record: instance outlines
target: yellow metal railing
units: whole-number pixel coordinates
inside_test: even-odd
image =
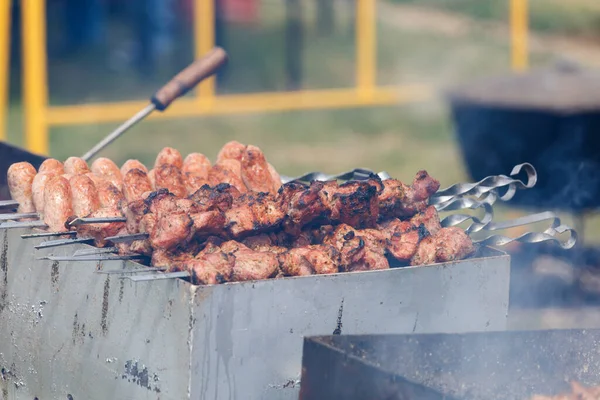
[[[167,112],[154,114],[149,118],[170,118],[238,113],[367,106],[405,103],[429,99],[436,91],[429,85],[377,86],[376,43],[376,0],[356,0],[356,83],[354,88],[268,93],[238,94],[215,96],[215,77],[202,82],[192,98],[184,98],[173,104]],[[46,53],[45,0],[21,0],[22,10],[24,72],[23,76],[25,132],[26,147],[31,151],[41,154],[48,154],[48,133],[51,126],[125,121],[146,105],[145,101],[103,103],[63,106],[48,106],[47,66]],[[527,66],[527,0],[510,0],[511,46],[512,67],[520,71]],[[195,56],[200,57],[214,46],[214,0],[196,0],[194,10],[195,16]],[[8,51],[8,23],[10,16],[10,0],[0,0],[0,51]],[[2,69],[6,65],[0,65],[0,140],[4,137],[8,73]]]

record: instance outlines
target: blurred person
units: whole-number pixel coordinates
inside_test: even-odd
[[[173,52],[173,38],[174,28],[177,21],[176,14],[177,0],[131,0],[130,4],[134,15],[135,23],[134,23],[138,48],[137,66],[141,72],[147,75],[151,75],[155,73],[157,69],[159,61],[164,58],[168,58]]]
[[[64,24],[66,32],[65,39],[65,53],[70,54],[91,46],[96,47],[105,44],[108,0],[64,0]]]

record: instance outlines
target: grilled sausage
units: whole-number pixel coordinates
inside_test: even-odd
[[[153,190],[156,190],[156,184],[155,173],[155,169],[151,169],[148,173],[147,175],[149,180],[150,180],[151,184]]]
[[[164,188],[178,197],[182,198],[186,196],[187,192],[185,186],[185,182],[180,169],[173,165],[165,164],[155,169],[155,186],[156,190]]]
[[[185,159],[183,163],[182,172],[184,175],[188,173],[193,174],[201,178],[207,179],[209,171],[211,167],[211,163],[209,159],[204,155],[199,153],[190,153]]]
[[[30,213],[36,211],[33,200],[32,189],[32,184],[36,174],[35,167],[27,162],[19,162],[11,165],[7,172],[7,181],[11,198],[19,203],[18,212],[23,213]]]
[[[123,193],[118,189],[111,183],[106,180],[101,179],[96,185],[98,193],[101,208],[118,208],[124,200]]]
[[[218,154],[216,163],[220,163],[226,159],[231,159],[241,161],[246,146],[239,142],[235,141],[230,141],[223,146]]]
[[[95,160],[91,167],[91,171],[95,174],[103,178],[113,184],[117,189],[122,190],[123,179],[120,170],[116,164],[111,160],[107,158],[102,157]]]
[[[142,195],[147,192],[152,191],[152,185],[147,175],[143,170],[137,169],[131,169],[124,175],[123,190],[124,196],[127,202],[130,203],[134,201],[142,199]]]
[[[248,145],[243,153],[241,163],[241,175],[244,183],[248,189],[257,192],[262,192],[273,193],[275,186],[267,161],[262,151],[257,147],[252,145]]]
[[[49,172],[42,172],[37,174],[34,179],[32,183],[32,187],[33,201],[35,209],[43,220],[44,206],[44,194],[46,185],[49,180],[56,176],[61,176],[55,171],[51,171]]]
[[[121,170],[121,174],[124,178],[127,172],[132,169],[137,169],[141,170],[147,174],[148,170],[146,166],[139,161],[134,159],[129,159],[122,165]]]
[[[73,214],[79,217],[84,217],[100,208],[100,202],[97,189],[92,180],[87,175],[74,175],[69,181],[71,191],[71,195]]]
[[[44,160],[40,166],[38,172],[41,173],[50,172],[54,172],[58,175],[64,173],[64,168],[63,164],[59,161],[55,159],[51,158]]]
[[[82,158],[76,157],[69,157],[64,163],[64,173],[69,174],[75,175],[84,174],[91,172],[86,162]]]
[[[277,192],[282,185],[282,182],[281,178],[279,174],[273,166],[269,163],[267,164],[272,179],[274,191]]]
[[[215,186],[221,183],[227,183],[239,190],[242,193],[249,192],[241,177],[241,165],[239,161],[232,159],[225,159],[211,167],[209,174],[209,181],[211,186]]]
[[[73,215],[72,202],[72,196],[69,181],[62,176],[55,176],[46,183],[44,194],[44,221],[49,227],[52,232],[62,232],[67,230],[65,224],[69,217]]]
[[[164,147],[158,154],[156,158],[154,167],[156,168],[166,164],[175,166],[180,170],[183,166],[183,159],[179,151],[173,148],[169,147]]]

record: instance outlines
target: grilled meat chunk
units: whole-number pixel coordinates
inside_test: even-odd
[[[446,262],[463,259],[474,253],[476,249],[472,241],[464,231],[457,227],[442,228],[434,235],[429,236],[423,239],[419,244],[417,250],[410,263],[412,265],[425,265],[440,262]]]
[[[205,185],[200,188],[189,197],[189,199],[195,202],[201,210],[206,211],[215,210],[226,211],[232,207],[234,200],[240,196],[240,192],[233,186],[226,183],[223,183],[211,188],[209,185]]]
[[[104,238],[116,235],[127,225],[122,222],[113,222],[111,223],[101,223],[78,225],[76,228],[78,236],[83,237],[89,237],[94,238],[94,242],[97,247],[103,247],[107,244]],[[119,217],[123,216],[120,210],[116,208],[101,208],[85,216],[91,218]]]
[[[225,212],[226,220],[226,226],[231,238],[240,238],[254,234],[274,229],[280,225],[283,220],[285,215],[285,211],[277,201],[275,196],[265,193],[249,193],[239,197],[234,203],[231,208]]]
[[[323,199],[322,200],[332,212],[330,218],[332,222],[351,225],[361,229],[374,227],[379,215],[379,202],[377,194],[377,184],[372,184],[368,181],[352,181],[339,185],[335,182],[327,182],[319,192]]]

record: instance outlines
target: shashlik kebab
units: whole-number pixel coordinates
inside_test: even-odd
[[[16,217],[39,217],[43,219],[45,186],[54,178],[60,176],[68,181],[74,176],[87,175],[96,185],[104,186],[104,190],[100,190],[99,197],[116,191],[122,191],[124,177],[129,170],[136,169],[148,173],[148,181],[152,189],[157,188],[164,188],[181,197],[194,192],[206,183],[217,184],[223,182],[231,183],[244,193],[248,190],[242,178],[243,174],[249,184],[261,179],[261,168],[270,170],[274,172],[269,184],[273,191],[279,187],[278,181],[279,177],[271,166],[267,163],[263,153],[256,146],[245,146],[237,142],[230,142],[223,147],[221,152],[234,158],[221,157],[220,161],[212,168],[209,159],[198,153],[192,153],[183,160],[179,152],[171,148],[164,148],[157,156],[154,169],[150,171],[137,160],[128,160],[120,170],[111,160],[104,158],[97,159],[90,170],[83,158],[71,157],[62,164],[57,160],[49,159],[44,162],[36,174],[34,167],[27,163],[17,163],[12,165],[7,174],[11,195],[20,205]],[[64,203],[65,199],[58,199],[58,195],[50,196],[51,201],[50,210],[57,201]],[[58,179],[50,188],[58,187],[63,189],[66,185],[64,181]],[[70,186],[71,194],[84,190],[75,184]],[[228,148],[243,149],[235,154],[228,152]],[[259,175],[254,178],[252,170],[257,170]],[[52,228],[64,231],[55,224]],[[103,199],[109,204],[110,197]],[[74,215],[81,216],[86,214],[75,213]],[[242,174],[242,170],[250,172]],[[70,210],[66,207],[65,212]]]
[[[152,253],[152,266],[165,268],[168,272],[187,271],[195,283],[212,284],[233,281],[264,279],[285,276],[297,276],[386,269],[390,268],[389,257],[413,265],[420,265],[464,259],[475,251],[473,243],[463,230],[455,227],[441,228],[435,208],[431,207],[408,221],[392,220],[383,228],[358,230],[344,224],[336,226],[324,226],[304,231],[302,235],[294,240],[281,232],[249,237],[240,241],[226,241],[212,236],[201,242],[195,242],[185,248],[169,251],[162,249]]]

